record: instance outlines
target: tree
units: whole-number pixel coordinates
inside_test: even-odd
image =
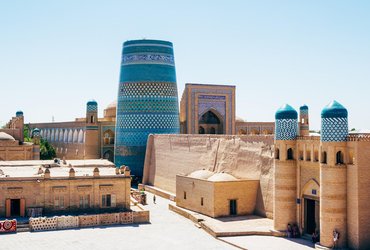
[[[56,152],[53,146],[46,140],[42,138],[40,140],[40,159],[43,160],[47,160],[52,159],[56,157]],[[24,141],[27,142],[32,142],[32,137],[31,139],[29,126],[30,125],[26,124],[24,126]]]
[[[54,148],[48,141],[41,138],[40,141],[40,158],[41,160],[45,160],[52,159],[56,157],[56,152]]]

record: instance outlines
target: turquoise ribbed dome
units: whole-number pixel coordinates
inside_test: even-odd
[[[275,118],[278,119],[297,119],[298,115],[296,110],[294,108],[287,104],[285,104],[279,108],[275,114]]]
[[[341,117],[346,118],[348,117],[348,113],[346,108],[336,101],[335,100],[331,102],[326,106],[325,106],[321,113],[321,118],[336,118]]]
[[[91,100],[87,102],[87,105],[97,105],[97,102],[95,100]]]
[[[35,128],[34,127],[33,132],[39,132],[41,131],[37,128]]]
[[[300,110],[308,110],[308,107],[305,103],[304,105],[300,107]]]
[[[16,117],[23,116],[23,111],[17,111],[16,113]]]

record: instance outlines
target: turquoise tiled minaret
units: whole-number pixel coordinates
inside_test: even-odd
[[[341,105],[341,104],[334,100],[326,106],[324,108],[321,113],[321,141],[326,142],[331,142],[346,141],[346,137],[348,136],[348,113],[345,107]]]
[[[275,140],[295,140],[297,136],[297,130],[298,124],[297,119],[298,115],[296,110],[289,105],[287,103],[280,108],[279,108],[275,114]]]
[[[118,91],[116,130],[115,151],[115,166],[125,165],[129,166],[133,175],[142,176],[147,140],[149,134],[168,133],[179,133],[178,93],[177,89],[173,46],[171,42],[156,40],[134,40],[123,43],[120,80]]]

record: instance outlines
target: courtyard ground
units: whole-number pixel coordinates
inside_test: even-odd
[[[50,249],[55,250],[64,249],[86,249],[90,250],[99,249],[167,249],[189,249],[193,250],[200,249],[239,249],[229,244],[237,245],[242,249],[288,249],[292,250],[299,249],[312,249],[307,241],[300,240],[296,241],[292,241],[284,238],[265,236],[251,236],[225,237],[220,240],[214,238],[203,230],[195,226],[193,222],[169,210],[168,205],[170,201],[157,196],[156,201],[157,204],[153,204],[153,198],[152,194],[148,193],[148,201],[149,205],[145,206],[150,212],[151,224],[129,225],[125,225],[67,230],[29,233],[29,232],[5,235],[0,235],[0,249],[4,250],[25,249]]]

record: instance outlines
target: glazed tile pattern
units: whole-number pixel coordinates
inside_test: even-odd
[[[142,176],[147,140],[149,134],[167,133],[179,133],[178,97],[172,43],[163,41],[149,40],[126,41],[123,46],[120,81],[118,91],[115,149],[115,162],[116,166],[126,165],[130,167],[132,175]]]
[[[172,55],[160,54],[130,54],[128,55],[123,55],[122,60],[122,65],[136,64],[143,63],[151,63],[155,64],[157,63],[161,64],[165,64],[174,66],[174,58]]]
[[[87,112],[92,112],[97,111],[97,104],[88,104],[87,107]]]
[[[275,140],[295,140],[297,136],[297,132],[298,128],[297,119],[276,119],[275,136]]]
[[[321,137],[321,141],[330,142],[346,141],[346,137],[348,136],[348,119],[344,117],[335,117],[331,118],[322,118],[321,130],[322,132]]]

